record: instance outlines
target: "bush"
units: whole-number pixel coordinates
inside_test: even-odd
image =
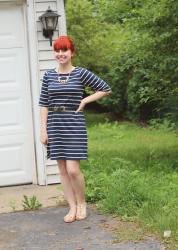
[[[160,127],[142,127],[132,123],[125,122],[121,123],[115,122],[106,122],[103,124],[99,122],[99,119],[94,119],[96,123],[89,127],[89,160],[82,162],[82,168],[85,173],[86,179],[86,192],[87,200],[91,202],[96,202],[98,208],[102,211],[112,213],[130,220],[136,220],[140,222],[145,226],[150,228],[158,232],[162,235],[164,230],[171,230],[174,240],[177,236],[178,222],[178,199],[177,201],[178,188],[177,182],[178,176],[178,158],[177,151],[178,145],[177,134],[166,126]]]
[[[78,49],[76,58],[74,62],[77,65],[86,67],[93,71],[104,79],[111,85],[113,92],[110,98],[102,99],[100,102],[103,106],[120,116],[128,118],[132,120],[148,120],[156,118],[164,118],[169,114],[169,120],[174,121],[177,116],[175,110],[172,112],[172,106],[178,102],[177,74],[178,68],[178,49],[177,42],[178,38],[177,25],[177,16],[178,2],[174,0],[160,0],[156,1],[152,0],[141,1],[121,0],[99,0],[95,1],[83,0],[74,1],[68,0],[66,8],[68,32],[74,39]]]

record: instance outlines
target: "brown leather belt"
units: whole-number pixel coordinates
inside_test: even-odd
[[[72,107],[60,106],[55,106],[53,107],[49,107],[48,109],[49,111],[58,112],[75,111],[78,109],[76,107]]]

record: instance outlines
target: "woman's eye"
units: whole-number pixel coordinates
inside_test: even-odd
[[[57,51],[57,53],[61,51],[61,52],[65,52],[69,49],[62,49],[60,50],[55,50],[56,53]]]

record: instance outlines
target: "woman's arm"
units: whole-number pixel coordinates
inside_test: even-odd
[[[84,109],[85,105],[88,103],[96,101],[112,93],[110,92],[112,91],[105,91],[107,92],[102,91],[98,91],[93,94],[84,98],[85,99],[82,99],[80,104],[77,110],[75,111],[78,112]]]
[[[41,107],[40,110],[40,139],[43,144],[47,144],[48,143],[47,128],[47,124],[48,108],[46,107]]]

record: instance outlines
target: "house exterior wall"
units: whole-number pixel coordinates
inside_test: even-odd
[[[42,26],[39,20],[39,16],[40,16],[48,9],[49,5],[51,9],[60,15],[58,22],[57,30],[54,33],[53,40],[55,40],[59,35],[63,35],[66,34],[66,26],[65,17],[64,4],[63,0],[35,0],[35,11],[36,21],[37,43],[38,63],[39,77],[40,81],[39,82],[41,88],[41,82],[44,74],[46,70],[53,68],[56,66],[56,62],[53,56],[52,46],[51,48],[50,46],[49,39],[47,39],[43,36],[42,31]],[[59,172],[56,162],[56,161],[49,160],[45,160],[46,151],[47,150],[43,149],[45,169],[45,175],[46,177],[45,184],[60,183]]]

